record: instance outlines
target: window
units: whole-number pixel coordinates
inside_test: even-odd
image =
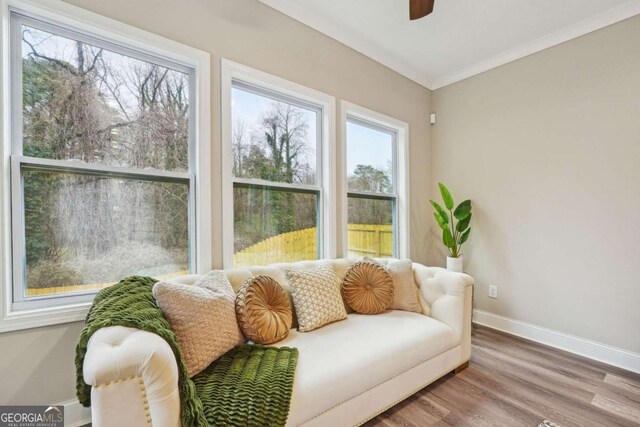
[[[11,233],[12,285],[5,294],[12,303],[3,305],[3,321],[25,309],[33,316],[33,308],[75,307],[73,316],[59,315],[58,320],[78,320],[96,291],[132,274],[147,275],[162,279],[195,271],[200,256],[194,230],[200,221],[209,221],[205,200],[199,200],[196,185],[202,151],[196,142],[207,136],[208,126],[195,123],[203,118],[194,101],[196,90],[208,89],[201,76],[209,55],[169,42],[163,44],[181,50],[178,61],[169,59],[168,51],[140,48],[141,40],[158,41],[145,33],[123,26],[118,29],[135,33],[133,46],[114,42],[109,36],[87,33],[84,25],[93,20],[105,26],[105,19],[82,12],[84,23],[73,29],[68,17],[60,17],[61,23],[20,12],[9,12],[11,94],[10,99],[11,147],[3,151],[10,156]],[[60,5],[70,16],[78,10],[72,6]],[[48,323],[29,318],[30,326]],[[196,213],[196,200],[202,208]]]
[[[15,95],[12,164],[14,199],[19,200],[14,209],[14,248],[14,302],[25,302],[43,297],[92,292],[131,274],[151,275],[161,278],[190,271],[189,192],[192,187],[189,165],[190,130],[189,126],[191,70],[95,40],[69,30],[11,13],[12,47],[20,59],[13,62]]]
[[[234,202],[223,204],[223,263],[226,268],[304,260],[335,256],[336,250],[335,153],[334,134],[335,100],[331,97],[313,90],[227,60],[222,60],[222,127],[223,189],[222,200]]]
[[[343,112],[345,143],[345,178],[346,196],[344,212],[346,219],[346,256],[351,257],[408,257],[407,180],[406,142],[408,126],[404,123],[352,104],[343,101]]]
[[[321,253],[319,236],[322,224],[319,217],[319,207],[322,197],[321,175],[320,171],[322,115],[321,107],[234,79],[232,87],[232,127],[234,238],[234,266],[257,265],[317,258]]]
[[[361,120],[349,117],[347,121],[347,173],[348,195],[348,219],[347,234],[348,256],[393,257],[396,253],[394,225],[396,221],[395,165],[396,141],[397,137],[395,131],[370,124]]]

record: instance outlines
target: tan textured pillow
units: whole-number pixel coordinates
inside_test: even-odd
[[[153,292],[158,305],[169,322],[175,333],[183,355],[183,360],[191,377],[202,371],[220,356],[244,341],[243,337],[236,320],[235,309],[235,296],[231,285],[222,271],[211,271],[193,285],[189,285],[167,282],[159,282],[154,285]]]
[[[362,314],[377,314],[382,312],[389,308],[393,300],[394,287],[392,278],[389,272],[381,265],[376,262],[365,260],[354,263],[346,272],[342,284],[343,294],[349,306],[355,311]]]
[[[420,313],[422,312],[422,308],[418,300],[418,288],[415,283],[411,260],[390,261],[386,267],[393,279],[394,291],[393,301],[390,308],[395,309]]]
[[[346,319],[347,315],[340,291],[340,280],[334,271],[330,266],[322,266],[303,270],[287,270],[287,277],[292,289],[292,297],[297,315],[299,331],[304,332],[310,331],[336,321]]]
[[[288,295],[275,279],[267,276],[259,276],[246,280],[237,293],[235,306],[238,323],[245,337],[258,344],[270,344],[282,340],[287,336],[292,323],[292,312]]]

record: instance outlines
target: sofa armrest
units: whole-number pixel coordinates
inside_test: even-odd
[[[158,335],[132,328],[117,326],[104,328],[95,332],[89,341],[83,367],[84,381],[91,386],[92,412],[92,425],[97,427],[106,426],[142,426],[146,425],[174,427],[180,426],[180,405],[177,362],[169,345]]]
[[[471,276],[463,273],[455,273],[439,267],[429,267],[419,264],[414,264],[414,276],[420,287],[420,293],[427,305],[426,310],[428,315],[450,326],[456,333],[462,345],[464,354],[467,361],[470,356],[471,324],[472,312],[472,296],[474,280]]]

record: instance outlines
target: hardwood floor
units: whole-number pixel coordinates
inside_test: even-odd
[[[451,373],[367,423],[366,427],[463,426],[503,426],[507,427],[528,426],[536,427],[545,419],[561,427],[620,426],[640,426],[640,375],[487,328],[474,325],[472,340],[472,358],[468,368],[456,374]]]

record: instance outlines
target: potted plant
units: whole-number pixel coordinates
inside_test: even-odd
[[[470,224],[471,216],[471,201],[467,200],[463,201],[454,209],[455,204],[450,192],[444,184],[439,183],[439,187],[441,195],[445,208],[438,203],[432,200],[429,201],[435,209],[434,216],[438,224],[442,230],[442,240],[449,252],[447,259],[447,269],[457,272],[462,272],[463,268],[463,259],[460,251],[461,247],[468,239],[471,231]]]

